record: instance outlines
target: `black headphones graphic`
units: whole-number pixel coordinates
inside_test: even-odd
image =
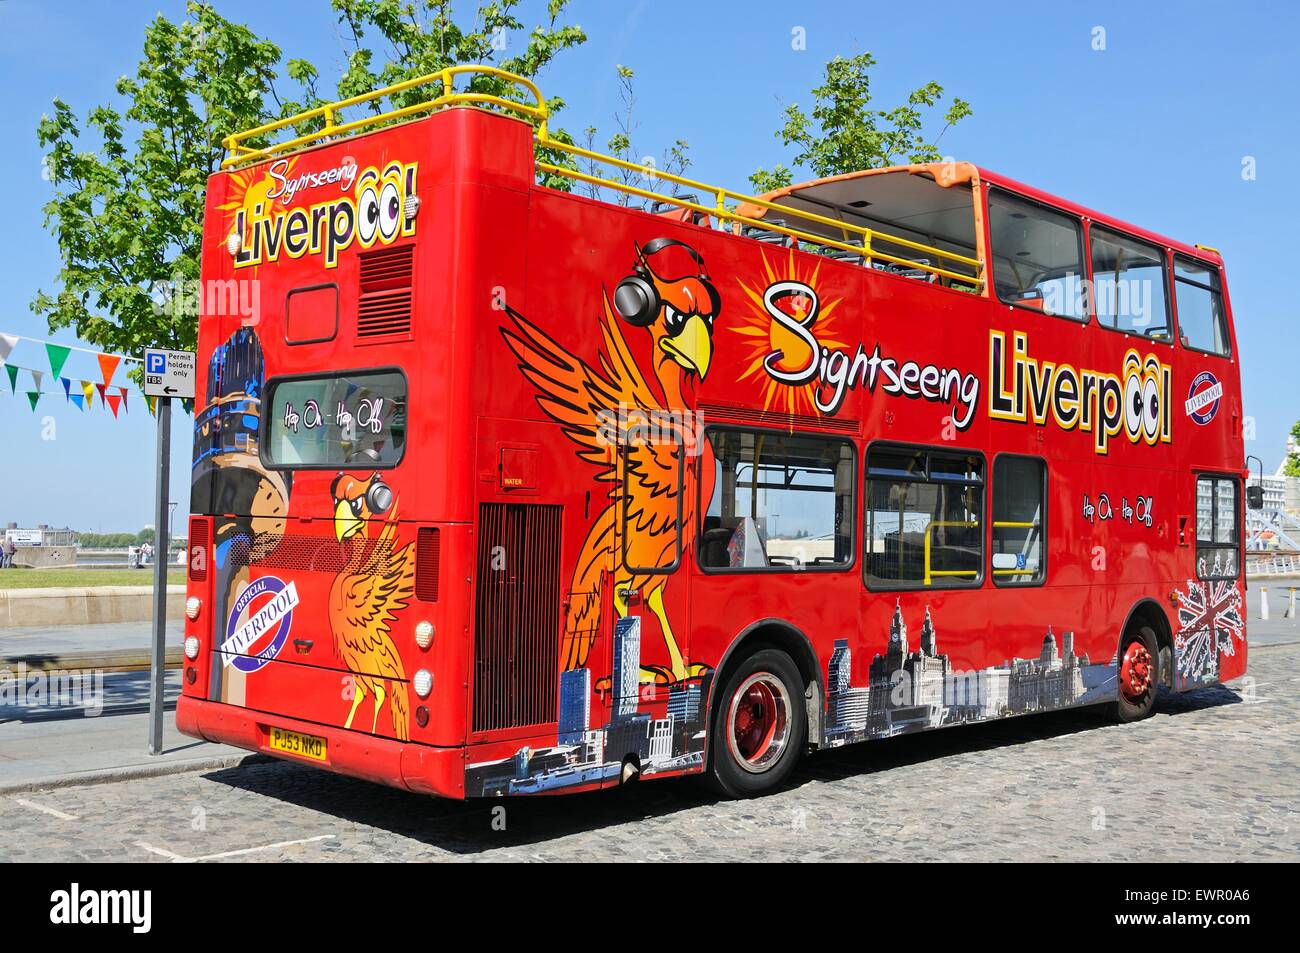
[[[391,507],[393,500],[393,493],[390,487],[376,474],[372,479],[364,497],[367,508],[375,515],[385,513]],[[347,474],[340,472],[334,479],[330,487],[331,496],[337,498],[338,492],[338,484]]]
[[[720,307],[719,295],[706,271],[703,259],[697,251],[685,243],[672,238],[661,237],[652,240],[640,248],[640,259],[636,265],[633,274],[625,278],[617,285],[614,296],[614,307],[621,317],[633,326],[642,327],[650,325],[658,315],[662,302],[643,260],[669,247],[679,247],[685,250],[697,264],[697,275],[709,295],[711,306],[710,315],[716,315]]]

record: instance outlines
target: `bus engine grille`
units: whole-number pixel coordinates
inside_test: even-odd
[[[486,731],[543,724],[556,721],[560,617],[560,585],[559,562],[561,507],[557,505],[482,503],[480,509],[476,588],[473,731]]]

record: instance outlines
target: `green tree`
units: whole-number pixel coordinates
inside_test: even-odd
[[[172,317],[156,298],[175,281],[198,279],[205,182],[222,158],[221,138],[233,131],[258,125],[269,118],[266,100],[281,53],[275,45],[226,20],[205,4],[191,3],[179,24],[159,16],[146,27],[143,54],[134,77],[122,76],[115,87],[126,108],[100,105],[79,120],[66,102],[56,98],[53,114],[41,117],[37,139],[47,151],[46,172],[55,194],[45,207],[46,225],[54,231],[62,260],[58,293],[39,292],[31,308],[46,319],[51,330],[71,327],[84,340],[115,352],[136,353],[147,345],[191,349],[195,344],[196,321]],[[98,141],[90,148],[83,147],[83,133]]]
[[[1290,432],[1295,441],[1296,450],[1288,454],[1285,463],[1285,475],[1293,477],[1300,477],[1300,420],[1292,428]]]
[[[280,75],[281,51],[275,44],[222,17],[208,3],[190,2],[179,23],[158,15],[146,28],[143,53],[134,77],[122,77],[115,86],[121,106],[100,105],[80,119],[66,102],[56,98],[52,115],[42,116],[37,132],[54,195],[45,207],[46,223],[57,239],[62,261],[57,292],[40,291],[30,307],[54,329],[71,328],[82,339],[111,351],[137,353],[146,346],[194,348],[197,321],[166,304],[177,283],[198,279],[205,182],[223,158],[222,137],[323,103],[319,70],[305,59],[289,59]],[[335,88],[340,99],[457,64],[487,62],[532,78],[561,52],[586,40],[581,28],[559,23],[568,0],[547,0],[544,21],[530,28],[515,14],[520,0],[482,0],[468,17],[456,20],[449,0],[331,0],[344,32],[346,64]],[[503,80],[479,76],[466,89],[518,99],[519,91]],[[389,105],[407,106],[429,95],[429,89],[415,89],[397,95]],[[275,83],[290,80],[295,96],[282,95]],[[573,160],[554,155],[551,160],[574,169]],[[564,106],[555,98],[547,103],[553,112]],[[567,178],[549,184],[568,186]]]
[[[904,103],[891,109],[874,109],[870,83],[870,70],[877,62],[868,51],[846,59],[838,56],[826,64],[824,83],[812,90],[813,106],[810,113],[794,102],[784,109],[785,122],[775,135],[786,145],[797,149],[791,164],[819,177],[910,162],[938,161],[942,156],[937,145],[948,128],[971,114],[970,103],[955,97],[942,115],[943,125],[932,138],[925,133],[924,124],[937,109],[944,95],[943,86],[931,81],[912,91]],[[792,169],[781,163],[769,170],[759,169],[749,179],[757,192],[762,193],[790,185],[794,180]]]
[[[636,98],[633,81],[635,74],[631,68],[620,64],[615,67],[619,84],[620,108],[613,116],[614,130],[604,145],[606,154],[641,167],[641,171],[617,168],[585,159],[579,164],[580,170],[590,175],[649,190],[676,193],[676,186],[656,188],[655,176],[659,171],[682,176],[691,163],[688,153],[689,145],[685,139],[678,139],[664,150],[660,159],[637,150],[636,134],[639,124],[636,115]],[[626,207],[646,208],[651,202],[625,191],[609,190],[590,182],[581,182],[578,189],[592,198],[604,198]],[[584,147],[590,151],[598,151],[596,143],[598,131],[594,125],[584,129]]]

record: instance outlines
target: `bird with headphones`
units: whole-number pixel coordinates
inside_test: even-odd
[[[414,543],[399,549],[394,545],[397,531],[396,496],[377,471],[363,478],[341,471],[331,483],[330,492],[335,504],[335,533],[340,543],[346,547],[346,561],[330,588],[328,615],[335,651],[354,678],[352,704],[344,726],[349,729],[363,700],[369,695],[374,699],[371,732],[376,733],[380,711],[388,698],[395,737],[401,741],[409,738],[409,709],[402,661],[391,634],[391,624],[413,596],[415,566]],[[373,546],[367,536],[372,521],[385,517]]]
[[[628,593],[636,592],[659,622],[665,649],[664,663],[652,662],[653,644],[643,637],[641,681],[665,684],[696,676],[708,668],[687,662],[663,600],[671,571],[693,543],[696,531],[697,472],[712,484],[713,468],[688,466],[684,456],[698,449],[688,388],[707,376],[713,356],[713,328],[723,304],[699,252],[674,238],[658,238],[634,247],[634,269],[616,285],[612,296],[604,290],[598,328],[602,351],[594,364],[581,359],[516,311],[506,309],[513,324],[500,331],[518,360],[521,372],[537,388],[536,403],[579,448],[577,455],[597,468],[594,479],[610,483],[609,501],[589,530],[572,579],[562,656],[566,670],[584,667],[598,630],[603,589],[612,586],[612,602],[619,617],[628,614]],[[649,334],[650,367],[643,368],[623,331],[628,326]],[[610,424],[619,420],[618,453],[610,453]],[[634,433],[637,423],[651,423],[654,440]]]

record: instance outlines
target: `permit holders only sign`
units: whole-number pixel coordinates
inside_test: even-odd
[[[144,356],[144,392],[147,396],[191,399],[195,398],[196,357],[194,352],[159,349],[146,349]]]

